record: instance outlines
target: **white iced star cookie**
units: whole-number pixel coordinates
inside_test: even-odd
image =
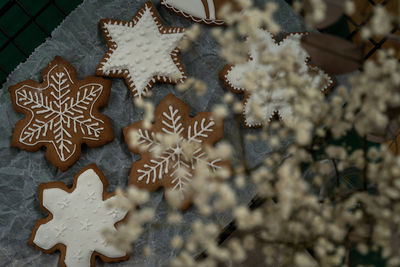
[[[101,28],[106,39],[109,49],[97,67],[96,74],[104,76],[124,78],[132,94],[136,97],[142,97],[152,86],[157,81],[169,83],[176,83],[181,82],[188,77],[178,56],[179,51],[177,47],[184,35],[184,28],[167,28],[163,26],[152,3],[149,0],[138,12],[131,21],[124,21],[108,19],[102,19],[100,22]]]
[[[95,164],[91,164],[79,172],[74,179],[73,188],[68,188],[63,182],[53,182],[40,184],[39,189],[40,208],[50,215],[45,218],[38,220],[33,230],[29,243],[45,253],[52,253],[57,250],[61,251],[60,263],[62,266],[75,267],[83,267],[94,266],[96,255],[106,262],[127,260],[130,256],[126,252],[116,248],[107,242],[102,234],[105,229],[116,231],[115,225],[126,217],[127,211],[116,208],[112,208],[106,207],[107,203],[118,196],[106,192],[107,180]]]
[[[282,120],[293,114],[291,107],[285,100],[284,96],[286,88],[282,88],[278,90],[270,91],[264,88],[257,88],[250,93],[246,88],[246,73],[255,73],[259,71],[269,72],[275,68],[272,64],[262,64],[259,59],[260,51],[254,46],[250,48],[250,59],[245,63],[234,65],[228,65],[221,71],[220,76],[225,83],[233,92],[238,93],[244,92],[245,96],[243,100],[243,115],[246,127],[257,127],[261,126],[263,121],[270,120],[276,115]],[[266,49],[273,53],[281,53],[286,51],[290,51],[295,54],[298,65],[298,71],[310,78],[312,86],[321,90],[321,92],[327,92],[334,84],[332,78],[318,67],[309,64],[309,55],[301,46],[301,37],[308,33],[294,33],[287,35],[281,42],[276,42],[273,36],[267,31],[259,29],[258,34],[259,39],[265,44]],[[253,115],[251,108],[254,104],[262,108],[261,113],[265,116],[262,119],[258,116]],[[265,78],[265,83],[270,83],[277,79],[286,79],[285,75],[272,77],[267,75]]]

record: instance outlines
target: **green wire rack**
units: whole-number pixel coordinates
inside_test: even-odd
[[[80,4],[84,0],[0,0],[0,85],[4,82],[9,73],[20,63],[24,61],[32,53],[35,48],[45,41],[45,39],[51,36],[51,33],[71,11]]]

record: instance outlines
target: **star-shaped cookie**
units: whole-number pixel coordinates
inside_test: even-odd
[[[187,186],[192,178],[196,167],[200,162],[207,166],[211,172],[219,170],[222,166],[226,167],[230,164],[219,159],[209,159],[204,149],[208,146],[212,146],[223,137],[223,121],[215,120],[210,112],[201,112],[192,118],[189,115],[189,106],[173,95],[171,94],[165,97],[156,108],[155,113],[155,123],[149,128],[144,127],[143,121],[136,122],[132,124],[124,129],[124,136],[130,150],[141,155],[141,160],[135,162],[132,166],[130,174],[130,183],[138,187],[152,191],[160,187],[167,189],[177,190],[180,194],[183,201],[182,209],[189,207],[190,201],[190,197],[187,193]],[[157,136],[161,134],[165,138],[173,138],[175,141],[167,146],[163,146]],[[185,153],[185,147],[194,145],[190,153]],[[152,152],[162,147],[162,151],[156,155]]]
[[[133,96],[140,97],[144,95],[153,85],[157,81],[169,83],[177,83],[182,81],[187,78],[184,68],[178,56],[178,44],[184,36],[184,28],[167,28],[163,26],[152,3],[149,0],[138,12],[131,21],[124,21],[109,19],[101,19],[100,24],[109,48],[102,60],[97,67],[96,74],[111,77],[120,77],[124,78]]]
[[[250,57],[248,61],[244,63],[235,65],[228,65],[221,71],[220,76],[225,83],[233,92],[238,93],[244,92],[245,96],[243,103],[243,115],[246,127],[258,127],[262,125],[263,121],[271,120],[276,114],[283,120],[287,117],[293,114],[291,107],[285,100],[284,96],[286,88],[270,91],[265,88],[255,88],[251,93],[246,88],[246,74],[251,73],[256,73],[260,71],[273,72],[274,68],[273,64],[268,64],[262,63],[259,57],[262,52],[254,45],[250,47]],[[276,42],[273,36],[267,31],[260,29],[257,31],[258,38],[271,53],[292,52],[296,57],[296,62],[298,66],[298,71],[311,79],[310,85],[324,92],[328,91],[329,88],[333,86],[333,81],[330,76],[317,67],[309,64],[309,55],[301,46],[300,40],[305,33],[295,33],[287,35],[282,41]],[[273,76],[267,74],[264,78],[266,83],[272,83],[278,79],[287,79],[286,75],[281,74]],[[255,116],[252,110],[252,106],[257,106],[261,109],[260,113],[265,117]]]
[[[57,55],[42,72],[43,82],[41,83],[31,80],[24,81],[10,87],[9,90],[15,110],[24,114],[25,118],[17,122],[12,136],[12,145],[24,150],[35,151],[46,145],[46,158],[54,165],[64,171],[77,160],[81,153],[81,144],[85,143],[91,147],[101,146],[113,140],[114,136],[110,122],[106,116],[99,113],[98,109],[107,104],[110,93],[111,82],[102,78],[90,76],[78,82],[76,70],[67,62]]]
[[[106,229],[112,231],[116,231],[115,225],[122,220],[127,215],[127,211],[116,208],[108,208],[106,204],[116,198],[113,193],[106,193],[107,181],[102,173],[95,164],[91,164],[82,170],[75,176],[72,188],[68,188],[63,182],[53,182],[40,184],[39,189],[39,199],[41,209],[48,213],[48,217],[38,220],[33,230],[29,243],[45,253],[52,253],[58,250],[61,252],[60,261],[61,266],[76,267],[85,267],[94,266],[97,255],[105,262],[126,260],[130,257],[126,252],[116,248],[107,242],[102,233]]]

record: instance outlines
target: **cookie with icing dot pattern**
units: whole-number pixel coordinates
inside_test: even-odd
[[[141,97],[147,93],[155,82],[160,82],[176,84],[184,81],[187,77],[183,66],[178,56],[179,51],[177,47],[179,43],[184,37],[184,28],[168,28],[163,26],[152,3],[149,1],[140,9],[131,21],[123,21],[111,19],[101,19],[100,25],[109,48],[105,55],[97,67],[96,75],[119,78],[124,78],[126,83],[134,97]]]

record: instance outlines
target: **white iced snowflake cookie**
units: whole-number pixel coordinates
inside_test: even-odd
[[[75,177],[72,188],[68,188],[63,182],[53,182],[40,184],[39,189],[40,208],[50,215],[45,218],[38,220],[33,230],[30,240],[30,244],[47,253],[52,253],[57,250],[61,251],[60,262],[61,266],[76,267],[94,267],[96,255],[106,262],[128,260],[129,254],[116,248],[107,242],[101,233],[106,229],[116,232],[115,223],[122,221],[128,212],[117,208],[112,208],[106,207],[107,203],[118,196],[106,192],[107,180],[94,163],[81,170]]]
[[[177,47],[179,43],[184,36],[184,28],[167,28],[162,25],[154,7],[150,1],[142,7],[131,21],[123,21],[108,19],[101,19],[100,24],[109,48],[105,55],[97,67],[96,74],[111,77],[119,77],[124,78],[133,96],[137,97],[141,97],[152,87],[155,82],[178,83],[187,78],[184,68],[178,56],[179,51]]]
[[[192,119],[189,115],[189,106],[173,95],[171,94],[165,97],[156,108],[155,113],[155,121],[150,128],[145,128],[142,121],[136,122],[125,128],[124,133],[125,139],[131,151],[141,155],[141,160],[133,162],[130,175],[130,183],[138,187],[151,191],[155,190],[160,187],[175,190],[179,193],[184,201],[181,209],[185,209],[190,206],[191,201],[190,196],[186,195],[188,185],[193,176],[196,166],[201,162],[207,166],[211,172],[219,170],[223,166],[227,167],[229,164],[219,159],[209,159],[205,150],[206,146],[212,146],[223,137],[223,121],[214,120],[211,112],[203,112],[199,113]],[[167,146],[163,145],[157,137],[161,135],[161,138],[171,138],[172,143]],[[152,153],[159,149],[163,150],[156,155]]]
[[[57,55],[42,72],[43,82],[39,83],[32,80],[27,80],[10,87],[9,90],[15,110],[24,114],[25,118],[17,122],[13,134],[12,145],[21,149],[35,152],[43,146],[47,147],[46,158],[54,165],[64,171],[80,158],[81,150],[81,144],[85,143],[91,147],[101,146],[113,140],[114,136],[109,119],[98,111],[99,107],[106,106],[110,94],[111,82],[99,77],[90,76],[78,82],[76,71],[71,65]]]
[[[260,71],[270,72],[274,69],[274,65],[261,64],[259,58],[260,52],[257,47],[250,47],[250,48],[250,59],[245,63],[234,65],[228,65],[221,71],[220,76],[225,83],[233,92],[238,93],[244,92],[245,96],[243,103],[243,115],[246,127],[257,127],[261,126],[262,122],[272,119],[274,115],[278,115],[280,119],[284,120],[294,112],[285,100],[285,88],[278,90],[270,91],[264,88],[256,88],[250,93],[246,88],[246,74],[253,73]],[[333,84],[332,78],[327,74],[317,67],[309,64],[309,55],[301,46],[301,37],[307,33],[294,33],[287,35],[281,42],[276,42],[274,38],[269,32],[260,29],[258,32],[258,37],[265,45],[269,52],[278,54],[287,51],[293,53],[296,57],[299,72],[309,76],[311,80],[311,85],[318,89],[325,93]],[[267,75],[265,78],[265,83],[272,83],[277,80],[279,76],[272,77]],[[250,108],[255,105],[261,108],[256,117]]]

